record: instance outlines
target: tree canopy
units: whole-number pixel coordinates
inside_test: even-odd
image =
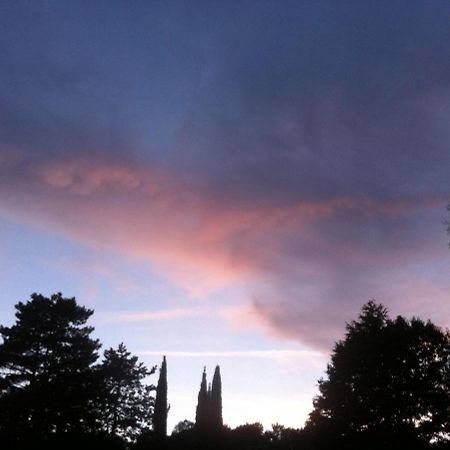
[[[8,448],[33,448],[42,444],[48,447],[51,442],[68,442],[69,436],[73,444],[75,437],[94,436],[97,441],[103,436],[109,437],[108,446],[122,442],[133,441],[141,433],[150,427],[153,408],[152,386],[143,383],[144,378],[153,373],[128,352],[124,344],[120,344],[117,350],[111,348],[104,353],[104,359],[100,364],[96,364],[100,342],[90,336],[94,328],[85,324],[94,312],[77,304],[75,298],[64,298],[59,292],[49,298],[33,293],[30,301],[16,303],[16,323],[10,327],[0,326],[1,341],[0,348],[0,441]]]
[[[16,323],[10,327],[0,326],[0,334],[3,339],[0,349],[0,378],[1,382],[0,411],[0,427],[11,433],[18,428],[23,433],[37,434],[44,436],[52,433],[86,429],[90,424],[91,413],[90,404],[93,382],[91,367],[98,357],[99,341],[89,337],[94,328],[84,325],[94,311],[78,305],[74,298],[63,298],[60,292],[48,298],[34,293],[28,303],[19,302],[16,306]]]
[[[56,294],[48,298],[34,293],[29,302],[16,304],[16,322],[11,326],[0,326],[0,441],[5,447],[20,450],[38,448],[91,448],[128,449],[163,448],[167,450],[234,448],[257,450],[278,450],[300,448],[305,450],[334,449],[381,449],[406,448],[415,450],[449,448],[450,438],[450,334],[429,321],[399,316],[391,319],[385,307],[372,301],[364,305],[358,317],[346,325],[345,337],[335,344],[324,378],[319,381],[319,394],[314,400],[314,407],[304,430],[290,429],[276,423],[271,431],[265,432],[260,423],[248,424],[232,429],[222,424],[222,385],[219,365],[215,370],[212,384],[208,386],[205,368],[199,391],[195,425],[189,421],[180,422],[170,437],[165,438],[167,422],[167,365],[165,357],[161,366],[155,407],[154,387],[146,382],[148,376],[154,373],[155,367],[149,369],[122,344],[104,351],[102,362],[97,362],[100,342],[92,337],[93,327],[86,325],[93,311],[77,304],[75,299]]]
[[[118,436],[130,440],[135,440],[142,431],[151,428],[154,400],[151,394],[154,389],[153,385],[146,385],[142,382],[146,377],[154,373],[155,368],[148,370],[143,363],[139,362],[137,357],[132,355],[122,342],[117,349],[110,348],[104,352],[104,359],[99,368],[102,382],[103,394],[98,410],[102,427],[109,435]]]
[[[329,434],[334,433],[336,439],[352,440],[367,436],[388,439],[393,436],[418,442],[428,442],[442,439],[449,431],[450,391],[450,347],[449,334],[433,324],[416,318],[408,320],[401,316],[391,320],[385,307],[372,301],[364,305],[358,319],[347,324],[345,339],[336,343],[331,359],[326,371],[327,377],[319,381],[319,394],[314,401],[314,407],[307,428]]]

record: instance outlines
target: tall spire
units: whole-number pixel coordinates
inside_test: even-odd
[[[167,357],[163,356],[163,361],[160,370],[159,378],[156,391],[156,395],[153,419],[153,426],[154,432],[157,437],[162,438],[166,437],[167,433],[167,418],[169,409],[168,405],[167,396],[167,365],[166,358]]]

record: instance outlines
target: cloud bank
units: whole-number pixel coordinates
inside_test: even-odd
[[[111,8],[74,2],[68,10],[54,4],[3,6],[2,41],[8,45],[0,73],[0,213],[100,249],[113,250],[128,258],[142,260],[195,297],[205,296],[225,286],[241,285],[243,306],[269,334],[325,349],[342,333],[344,321],[354,317],[362,303],[374,297],[387,303],[394,312],[417,311],[449,325],[446,241],[442,222],[449,197],[450,142],[450,51],[449,7],[407,2],[377,2],[376,7],[352,1],[340,6],[325,1],[313,4],[286,3],[285,9],[263,2],[253,5],[209,5],[200,11],[187,11],[179,4],[172,8],[150,5]]]

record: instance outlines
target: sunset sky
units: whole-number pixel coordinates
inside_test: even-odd
[[[48,295],[58,291],[95,310],[91,322],[105,349],[123,342],[150,367],[167,355],[170,411],[169,429],[182,419],[193,419],[204,365],[211,380],[215,364],[221,365],[225,422],[231,426],[257,421],[301,427],[307,417],[335,340],[343,336],[346,321],[356,317],[362,304],[373,298],[385,305],[392,315],[419,316],[450,327],[450,252],[444,223],[450,198],[450,3],[443,1],[169,1],[10,1],[0,1],[0,324],[13,323],[15,302],[27,300],[33,291]]]

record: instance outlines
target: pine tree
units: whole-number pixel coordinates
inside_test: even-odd
[[[213,378],[210,398],[211,408],[211,425],[214,430],[221,430],[223,426],[222,409],[222,386],[221,379],[220,368],[217,364],[214,374]]]
[[[165,438],[167,434],[167,419],[169,408],[167,398],[167,368],[166,357],[164,356],[160,371],[159,378],[157,386],[153,420],[153,427],[156,437],[161,438]]]
[[[33,293],[29,302],[16,304],[16,323],[10,327],[0,326],[0,335],[3,341],[0,346],[0,433],[5,430],[12,435],[16,432],[22,437],[29,435],[35,435],[42,438],[59,433],[86,431],[94,419],[91,406],[94,398],[92,365],[98,357],[97,351],[100,347],[100,342],[89,337],[94,328],[85,325],[93,311],[78,305],[75,298],[63,298],[61,293],[56,293],[49,298]]]
[[[131,354],[122,342],[117,349],[110,348],[104,352],[104,359],[98,370],[102,380],[104,395],[98,406],[101,419],[101,428],[111,436],[115,436],[130,441],[134,441],[138,435],[150,427],[153,412],[154,400],[151,394],[154,389],[151,385],[146,385],[142,382],[146,377],[154,373],[155,368],[148,369],[143,363],[138,361],[138,357]]]

